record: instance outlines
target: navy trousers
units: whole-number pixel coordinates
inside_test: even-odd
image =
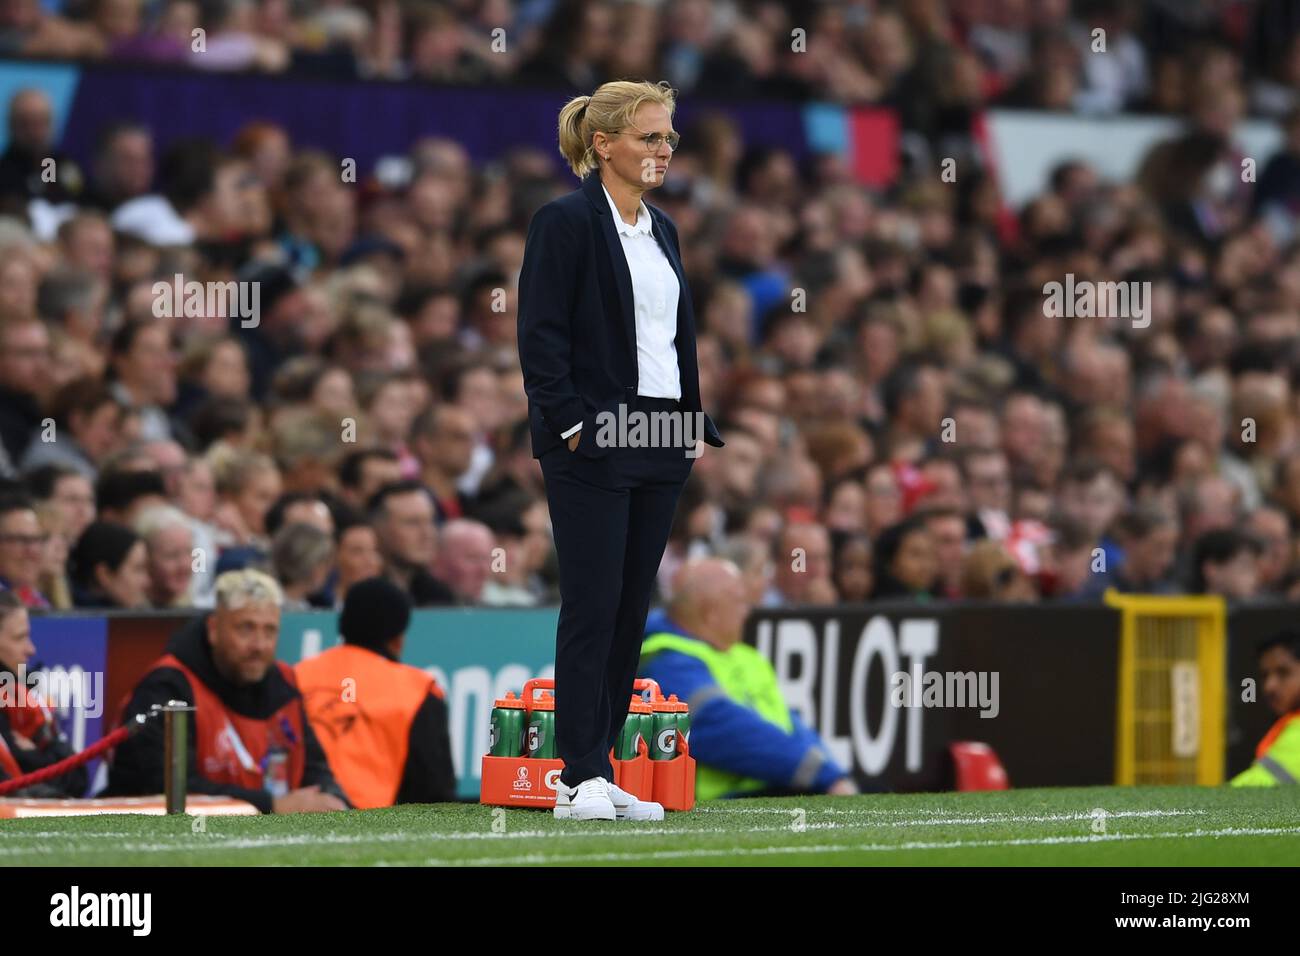
[[[560,781],[571,787],[594,776],[614,780],[609,754],[621,731],[632,692],[651,595],[672,524],[677,502],[694,462],[681,447],[613,447],[601,458],[590,458],[569,450],[566,442],[540,457],[558,559],[561,599],[556,642],[555,685],[555,726],[557,755],[565,762]],[[638,397],[633,408],[646,411],[676,409],[675,401]]]

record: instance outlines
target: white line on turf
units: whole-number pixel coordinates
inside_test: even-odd
[[[970,816],[892,819],[855,826],[889,826],[898,827],[952,825],[956,826],[1019,823],[1085,821],[1093,819],[1093,813],[1081,811],[1073,813],[1034,815],[999,813]],[[14,830],[5,834],[6,840],[75,838],[81,839],[127,839],[142,835],[137,833],[109,832],[72,833],[68,831],[26,831]],[[1208,814],[1206,809],[1107,811],[1107,819],[1192,816]],[[698,828],[643,830],[632,831],[620,827],[599,832],[620,833],[632,832],[669,834],[678,833],[739,832],[759,832],[770,829],[783,830],[788,827],[713,830]],[[700,807],[691,813],[777,814],[788,818],[799,809]],[[808,814],[874,815],[888,811],[844,809],[809,809]],[[497,838],[503,834],[472,832],[444,834],[445,837],[470,839]],[[506,835],[543,836],[570,831],[518,831]],[[367,839],[408,839],[413,835],[402,833],[377,834]],[[209,832],[202,835],[201,839],[229,839],[218,833]],[[808,827],[832,828],[853,824],[809,824]],[[176,839],[191,840],[191,833],[176,833]],[[304,836],[272,839],[302,840],[319,839]],[[337,837],[353,839],[347,834],[324,834],[325,838]]]
[[[177,833],[173,842],[129,842],[95,846],[78,846],[78,852],[97,854],[125,852],[151,853],[198,852],[302,846],[346,846],[350,845],[487,840],[573,839],[611,837],[665,837],[799,832],[788,826],[720,827],[635,827],[602,825],[597,827],[507,831],[503,833],[470,831],[445,833],[429,832],[396,832],[365,834],[326,833],[260,837],[250,836],[227,836],[211,830],[199,835]],[[892,829],[922,826],[987,826],[1007,823],[1081,821],[1090,820],[1090,815],[1057,814],[1038,816],[1009,816],[998,818],[967,818],[808,823],[802,831],[838,830],[844,832],[888,827]],[[10,833],[7,842],[14,838],[63,839],[74,843],[89,837],[127,839],[138,834],[79,834],[54,831],[34,831],[30,833]],[[54,853],[63,848],[54,846],[11,846],[0,848],[0,858],[28,853]],[[1203,810],[1181,811],[1120,811],[1114,816],[1190,815],[1208,812]]]
[[[648,859],[668,859],[860,852],[921,851],[930,850],[1084,844],[1139,840],[1300,835],[1300,827],[1250,828],[1231,827],[1214,830],[1175,831],[1147,834],[1106,834],[998,840],[928,842],[912,841],[896,844],[855,844],[800,845],[754,848],[732,847],[717,849],[664,850],[641,853],[610,853],[561,855],[534,853],[514,857],[448,858],[427,858],[417,866],[546,865],[569,863],[642,861]],[[408,861],[376,861],[374,866],[411,865]]]
[[[1038,815],[1017,814],[1009,811],[995,811],[977,816],[965,815],[951,815],[951,811],[910,809],[894,811],[868,808],[810,808],[807,814],[849,815],[883,815],[902,813],[919,813],[925,816],[943,817],[948,813],[947,818],[940,821],[921,819],[908,819],[897,821],[903,825],[932,825],[937,822],[949,823],[1026,822],[1052,822],[1070,820],[1090,820],[1094,816],[1092,811]],[[1119,818],[1171,817],[1208,814],[1206,809],[1149,809],[1145,810],[1106,811],[1107,819]],[[694,812],[706,814],[714,813],[729,814],[777,814],[789,816],[797,807],[788,808],[744,807],[698,807]]]

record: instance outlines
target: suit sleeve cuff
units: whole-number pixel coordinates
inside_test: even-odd
[[[580,420],[579,422],[560,434],[562,438],[566,440],[582,428],[583,423]]]

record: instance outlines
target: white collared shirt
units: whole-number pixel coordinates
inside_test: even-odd
[[[602,183],[602,188],[609,204],[628,266],[633,291],[638,367],[638,395],[679,400],[681,396],[680,370],[675,345],[680,288],[676,273],[652,232],[650,213],[643,200],[639,203],[637,222],[631,226],[624,221],[608,190]],[[581,428],[580,422],[562,433],[562,438],[568,438]]]

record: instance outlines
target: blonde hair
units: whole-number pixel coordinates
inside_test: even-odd
[[[561,109],[558,122],[558,136],[559,150],[575,175],[582,178],[598,167],[592,139],[596,131],[612,135],[628,127],[640,106],[646,102],[656,103],[666,108],[671,116],[675,109],[676,92],[666,80],[657,82],[620,80],[604,83],[591,95],[583,95],[572,98]]]
[[[278,608],[283,602],[282,590],[276,580],[264,572],[251,568],[246,568],[226,572],[218,576],[215,583],[216,605],[219,609],[237,610],[247,606],[270,604]]]

